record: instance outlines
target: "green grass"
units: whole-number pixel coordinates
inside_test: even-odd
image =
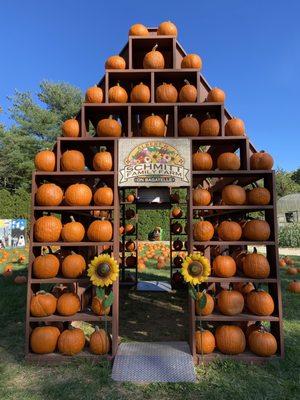
[[[213,363],[203,368],[198,366],[197,371],[198,382],[194,384],[123,384],[112,381],[110,377],[110,368],[108,364],[94,364],[90,362],[75,361],[67,365],[53,366],[42,366],[26,364],[24,360],[24,328],[26,285],[18,286],[13,283],[14,276],[7,278],[0,277],[0,321],[1,325],[0,346],[0,400],[7,400],[88,400],[96,399],[115,400],[136,399],[187,400],[192,399],[227,400],[263,400],[290,400],[299,399],[300,331],[299,308],[300,297],[285,291],[290,279],[282,270],[282,278],[284,313],[284,322],[286,357],[283,361],[276,361],[263,365],[249,365],[230,361]],[[163,338],[173,334],[175,324],[184,321],[184,315],[180,314],[176,323],[174,317],[182,299],[168,297],[169,303],[161,298],[152,300],[143,295],[143,301],[136,299],[133,291],[121,295],[121,333],[124,340],[136,340],[141,334],[142,327],[152,335],[149,339]],[[147,315],[161,319],[159,313],[165,316],[165,321],[155,324],[153,320],[136,329],[135,324],[142,324],[142,319]],[[25,273],[24,266],[16,264],[14,269],[18,272]],[[135,307],[130,306],[130,302],[135,300]],[[132,329],[128,323],[133,320]],[[165,311],[171,305],[171,310]]]

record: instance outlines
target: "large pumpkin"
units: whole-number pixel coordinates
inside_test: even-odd
[[[117,85],[114,86],[109,89],[108,93],[108,97],[109,103],[127,103],[128,99],[128,95],[126,91],[123,87],[122,88],[118,82]]]
[[[238,291],[234,290],[222,290],[218,295],[217,300],[218,298],[218,308],[222,314],[231,316],[236,315],[242,313],[244,306],[244,298],[242,294]]]
[[[181,68],[186,69],[201,69],[202,67],[202,61],[198,54],[189,54],[184,57],[183,58],[181,62]]]
[[[93,198],[95,205],[102,206],[111,206],[113,203],[113,191],[111,188],[107,187],[99,187],[94,194]]]
[[[176,38],[177,34],[178,34],[176,25],[170,21],[163,21],[159,26],[157,30],[157,35],[160,35],[175,36]]]
[[[261,187],[256,187],[252,189],[248,191],[247,190],[246,196],[247,194],[247,204],[252,205],[267,205],[269,204],[271,199],[271,195],[268,189]]]
[[[222,200],[225,205],[244,205],[246,202],[246,193],[245,189],[238,185],[228,185],[223,188],[222,193]]]
[[[197,299],[195,302],[195,311],[197,315],[206,316],[212,314],[212,313],[214,309],[214,300],[212,296],[208,293],[204,293],[198,292],[197,295]],[[202,296],[205,296],[206,298],[206,303],[204,307],[202,308],[200,308],[199,303],[199,301]]]
[[[75,150],[67,150],[62,154],[61,161],[61,167],[63,171],[83,171],[85,168],[85,158],[83,154],[79,151]]]
[[[85,235],[85,229],[82,223],[75,221],[72,216],[71,218],[71,222],[69,222],[63,225],[61,232],[61,236],[63,241],[68,242],[81,242],[83,239]]]
[[[90,241],[97,242],[107,242],[111,240],[113,235],[113,230],[111,222],[106,220],[101,220],[99,221],[93,221],[89,226],[87,232],[87,236]]]
[[[213,352],[215,348],[216,344],[214,335],[208,330],[197,330],[195,333],[195,338],[196,352],[199,354],[208,354]]]
[[[97,135],[100,137],[120,137],[122,133],[122,127],[120,123],[114,119],[112,115],[110,115],[109,118],[105,118],[100,120],[97,125]]]
[[[86,206],[90,205],[92,198],[92,192],[90,188],[90,187],[85,184],[81,183],[75,183],[77,184],[70,185],[66,190],[64,199],[67,204],[71,206]]]
[[[72,118],[65,121],[64,122],[61,127],[62,133],[64,137],[78,137],[80,133],[80,127],[78,122],[76,119]]]
[[[233,325],[223,325],[218,327],[215,333],[215,336],[217,347],[222,353],[227,354],[233,355],[238,354],[244,352],[246,345],[246,341],[245,336],[241,328],[237,326]]]
[[[199,188],[195,188],[194,190],[193,188],[193,205],[196,206],[208,206],[211,202],[211,196],[210,192],[206,189]]]
[[[220,154],[217,160],[217,167],[221,170],[239,170],[240,168],[240,161],[239,157],[235,154],[231,152],[226,152],[221,154]]]
[[[91,310],[92,308],[92,310],[95,314],[100,316],[107,315],[109,314],[110,310],[111,307],[104,308],[103,305],[103,303],[104,299],[103,299],[98,298],[100,297],[94,296],[92,300]],[[106,294],[105,297],[106,298],[107,298]]]
[[[149,32],[146,26],[142,25],[144,24],[137,23],[137,24],[132,25],[129,30],[129,36],[149,36]]]
[[[263,151],[259,151],[261,152],[253,153],[250,159],[250,168],[253,170],[271,170],[273,166],[274,162],[274,161],[271,155]]]
[[[258,220],[251,220],[246,223],[243,228],[243,235],[247,240],[258,241],[267,241],[269,238],[271,233],[270,228],[270,226],[267,221],[256,219]]]
[[[49,293],[42,291],[35,293],[31,298],[30,305],[30,312],[32,316],[37,317],[45,317],[54,314],[57,305],[57,301],[56,297]]]
[[[191,115],[193,114],[190,114],[185,117],[180,119],[178,123],[178,135],[181,136],[187,137],[188,136],[194,137],[199,135],[200,128],[198,120]]]
[[[180,90],[179,95],[179,101],[181,102],[185,102],[192,103],[196,102],[197,98],[197,90],[195,86],[191,84],[190,84],[188,80],[184,80],[185,84]]]
[[[143,119],[142,124],[141,132],[142,136],[147,137],[152,136],[156,136],[160,137],[165,136],[166,125],[162,118],[160,116],[152,114],[152,115],[147,117]]]
[[[80,311],[81,305],[79,296],[75,293],[70,293],[66,292],[61,295],[58,299],[57,304],[57,310],[58,314],[65,316],[70,316],[75,314]]]
[[[89,350],[90,348],[91,353],[99,355],[103,355],[108,353],[110,349],[110,340],[108,335],[104,329],[99,329],[97,325],[95,330],[90,337]]]
[[[41,171],[49,172],[53,172],[55,170],[56,160],[55,153],[49,150],[45,150],[38,152],[35,156],[34,162],[36,170]]]
[[[143,62],[143,68],[146,69],[164,69],[165,64],[164,57],[161,52],[157,51],[157,49],[158,45],[156,44],[151,51],[147,53],[144,57]]]
[[[270,265],[266,257],[262,254],[258,254],[256,248],[254,248],[254,252],[246,255],[243,260],[243,271],[245,275],[245,276],[256,279],[263,279],[268,277],[270,273]]]
[[[214,274],[218,277],[228,278],[234,276],[236,272],[236,263],[234,259],[230,256],[226,255],[218,255],[213,261],[213,268]]]
[[[250,350],[254,353],[258,355],[263,357],[267,357],[271,356],[275,354],[277,350],[277,343],[276,339],[273,335],[262,328],[262,329],[255,330],[251,332],[248,338],[248,342]]]
[[[193,224],[193,236],[196,241],[209,241],[213,238],[214,234],[214,228],[212,224],[208,221],[199,221]]]
[[[112,155],[110,152],[105,150],[105,148],[104,148],[100,150],[102,151],[96,153],[93,158],[93,169],[96,171],[111,171],[112,169],[113,164]]]
[[[232,221],[222,221],[217,230],[219,238],[224,241],[239,241],[242,235],[242,229],[240,225],[236,222]]]
[[[30,339],[30,345],[31,349],[34,353],[41,354],[46,354],[54,352],[57,346],[58,339],[60,335],[60,332],[58,328],[53,326],[44,326],[42,327],[38,327],[34,328],[31,334]]]
[[[65,355],[74,355],[80,353],[83,349],[85,345],[85,337],[84,333],[81,329],[77,328],[71,328],[73,329],[68,329],[63,331],[60,335],[58,341],[58,346],[59,352]]]
[[[37,189],[36,196],[36,203],[41,206],[56,206],[60,205],[63,199],[63,192],[61,188],[57,185],[53,183],[44,183]]]
[[[141,82],[140,84],[134,86],[130,94],[130,101],[133,103],[149,103],[150,101],[151,95],[149,87]]]
[[[51,254],[47,254],[45,255],[41,255],[35,258],[33,262],[33,274],[35,278],[43,279],[47,279],[52,278],[56,276],[59,270],[59,264],[60,266],[59,260],[55,255]]]
[[[260,290],[253,290],[247,294],[246,299],[246,305],[250,312],[256,315],[263,316],[268,316],[272,314],[274,310],[274,302],[272,296],[268,293],[264,291]]]
[[[86,267],[86,263],[84,258],[83,256],[79,254],[74,253],[65,257],[62,262],[62,275],[66,278],[70,278],[75,279],[81,276],[84,271]]]
[[[39,218],[38,218],[34,224],[34,237],[37,242],[55,242],[59,240],[62,228],[61,220],[54,216],[44,216]]]
[[[218,88],[212,88],[208,93],[206,100],[207,102],[211,102],[224,103],[225,101],[226,96],[224,91],[222,89]]]
[[[157,103],[174,103],[177,101],[178,93],[176,88],[171,84],[163,83],[156,88],[156,99]]]
[[[244,136],[245,134],[245,126],[243,120],[242,120],[238,118],[233,118],[229,120],[228,120],[225,125],[225,136]]]
[[[219,121],[215,118],[211,118],[208,114],[208,118],[202,121],[201,125],[200,126],[200,136],[218,136],[220,133],[220,126]]]
[[[198,151],[200,152],[193,153],[192,158],[193,169],[196,171],[207,171],[212,169],[213,165],[213,160],[210,154],[206,152],[204,152]]]
[[[111,56],[106,60],[105,64],[105,68],[108,69],[125,69],[126,67],[126,62],[123,57],[122,57],[118,55],[114,55],[116,56]]]
[[[96,85],[92,87],[90,87],[88,88],[85,95],[85,101],[88,103],[102,103],[103,101],[103,90],[99,87]]]

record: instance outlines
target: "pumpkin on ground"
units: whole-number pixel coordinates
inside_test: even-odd
[[[70,316],[75,314],[80,311],[81,306],[79,297],[76,293],[72,293],[66,292],[61,295],[58,299],[57,304],[57,310],[58,314],[65,316]]]
[[[142,136],[146,137],[153,136],[157,136],[161,137],[165,136],[165,134],[166,126],[164,121],[160,116],[152,114],[152,115],[147,117],[143,119],[142,123],[141,132]]]
[[[91,308],[94,313],[99,316],[108,315],[110,312],[111,307],[110,306],[105,308],[103,307],[103,303],[104,299],[100,299],[99,297],[95,296],[92,299],[92,303]],[[107,297],[105,294],[105,298],[107,298]]]
[[[244,136],[245,134],[245,126],[243,120],[242,120],[238,118],[232,118],[227,121],[225,125],[225,136]]]
[[[288,285],[288,290],[293,293],[300,293],[300,281],[297,281],[295,280],[291,282]]]
[[[62,275],[66,278],[70,278],[75,279],[81,276],[86,268],[86,264],[85,260],[83,256],[79,254],[74,253],[65,257],[62,262]]]
[[[101,221],[96,220],[98,221],[93,221],[89,226],[87,232],[87,236],[90,241],[97,242],[107,242],[111,240],[113,235],[113,230],[111,222],[107,220],[99,220]]]
[[[242,313],[244,306],[244,298],[242,294],[238,291],[234,290],[222,290],[218,295],[217,300],[218,298],[218,307],[220,311],[222,314],[231,316],[236,315]]]
[[[246,301],[247,308],[251,311],[250,312],[256,315],[263,316],[268,316],[272,314],[274,310],[274,302],[272,296],[268,293],[262,290],[253,290],[247,294]]]
[[[242,229],[240,225],[236,222],[232,221],[222,221],[217,230],[219,238],[224,241],[239,241],[242,235]]]
[[[156,44],[150,52],[146,53],[143,60],[143,68],[146,69],[164,69],[165,63],[164,57],[162,53],[161,52],[157,50],[158,44]]]
[[[108,353],[110,349],[110,340],[108,335],[104,329],[100,329],[98,328],[100,327],[96,326],[95,330],[90,337],[89,350],[90,348],[91,353],[99,355],[103,355]]]
[[[212,296],[208,293],[204,293],[198,292],[197,295],[197,299],[195,302],[195,309],[196,315],[206,316],[212,314],[212,313],[214,309],[214,300]],[[202,308],[200,308],[199,301],[203,295],[204,296],[206,297],[206,303],[204,307]]]
[[[267,221],[261,220],[255,219],[257,220],[251,220],[246,223],[243,228],[243,235],[247,240],[258,241],[267,241],[270,237],[271,232],[270,230],[270,226]]]
[[[102,206],[111,206],[113,203],[113,191],[111,188],[107,187],[99,187],[94,194],[93,198],[95,205]]]
[[[225,101],[225,97],[226,97],[225,93],[222,89],[218,88],[212,88],[208,93],[206,100],[207,102],[211,102],[224,103]]]
[[[160,35],[175,36],[176,38],[177,34],[178,34],[176,25],[170,21],[163,21],[159,26],[157,30],[157,35]]]
[[[209,114],[208,113],[208,118],[202,121],[201,125],[200,126],[200,136],[218,136],[220,133],[220,126],[219,121],[215,118],[211,118]]]
[[[62,154],[61,161],[61,167],[63,171],[83,171],[85,168],[85,158],[83,154],[79,151],[75,150],[67,150]]]
[[[53,326],[45,326],[39,327],[34,328],[30,336],[30,345],[31,349],[34,353],[41,354],[46,354],[54,352],[57,346],[58,339],[60,335],[60,332],[58,328]]]
[[[218,277],[228,278],[234,276],[236,272],[236,263],[234,259],[231,256],[227,255],[218,255],[213,261],[213,265],[212,263],[214,274]]]
[[[216,344],[214,335],[208,330],[197,330],[195,333],[195,338],[196,352],[199,354],[208,354],[213,352],[215,348]]]
[[[247,204],[252,205],[267,205],[270,203],[271,197],[270,191],[268,189],[261,187],[256,187],[246,192],[247,202]]]
[[[196,102],[197,98],[197,90],[195,86],[191,84],[190,83],[188,80],[184,80],[185,85],[180,89],[179,96],[179,102],[185,102],[192,103]]]
[[[193,205],[196,206],[208,206],[211,202],[211,196],[210,192],[206,189],[200,188],[194,188],[192,194],[193,192]]]
[[[270,273],[270,265],[267,258],[262,254],[258,254],[256,248],[254,248],[254,252],[246,255],[243,260],[243,271],[245,275],[245,276],[256,279],[263,279],[268,277]]]
[[[132,25],[129,30],[129,36],[149,36],[149,32],[146,26],[142,25],[144,24],[137,23],[137,24]]]
[[[58,339],[58,346],[59,352],[65,355],[74,355],[80,353],[83,349],[85,345],[85,337],[84,333],[81,329],[77,328],[71,328],[73,329],[68,329],[63,331],[60,335]]]
[[[151,95],[149,87],[141,82],[140,84],[134,86],[130,94],[130,101],[133,103],[149,103],[150,101]]]
[[[44,150],[39,152],[35,155],[34,162],[36,170],[41,171],[49,172],[53,172],[55,170],[56,160],[55,153],[52,151],[48,150]]]
[[[245,349],[246,345],[246,341],[245,336],[241,328],[237,326],[233,325],[223,325],[218,327],[215,333],[215,336],[217,347],[222,353],[227,354],[233,355],[242,353]]]
[[[57,185],[53,183],[44,183],[37,189],[36,196],[36,203],[41,206],[56,206],[60,205],[63,199],[63,192],[61,188]]]
[[[80,129],[79,122],[74,118],[64,121],[61,127],[62,133],[64,137],[78,137],[80,133]]]
[[[223,170],[239,170],[241,165],[239,157],[234,153],[230,152],[226,152],[221,154],[220,154],[217,160],[217,165],[218,169]]]
[[[23,275],[17,275],[14,280],[15,285],[16,284],[20,284],[21,285],[27,283],[27,277]]]
[[[110,115],[108,118],[101,119],[98,123],[97,126],[97,135],[100,137],[120,137],[122,133],[122,128],[121,124]]]
[[[103,148],[93,156],[93,169],[96,171],[111,171],[112,169],[113,164],[112,155],[110,152],[105,150],[105,148]]]
[[[265,357],[269,357],[275,354],[277,350],[277,342],[275,337],[264,329],[260,329],[258,330],[254,330],[254,331],[250,333],[248,340],[249,347],[252,352],[260,356]]]
[[[37,219],[35,223],[34,224],[34,237],[37,242],[55,242],[59,240],[62,228],[61,220],[54,216],[49,215],[51,216],[43,216]]]
[[[212,224],[208,221],[199,221],[193,224],[193,236],[196,241],[209,241],[213,238],[214,234],[214,228]]]
[[[204,152],[200,151],[199,152],[193,153],[192,158],[193,169],[196,171],[207,171],[212,169],[213,165],[213,160],[211,156],[208,152]]]
[[[84,239],[85,233],[85,229],[82,223],[75,221],[73,217],[69,217],[71,218],[71,222],[65,223],[62,228],[61,233],[62,240],[66,242],[80,242]]]
[[[35,278],[43,279],[47,279],[52,278],[56,276],[59,270],[59,264],[60,266],[59,260],[55,255],[51,254],[47,254],[45,255],[41,255],[35,258],[33,262],[33,274]]]
[[[233,185],[228,185],[223,188],[222,191],[222,200],[225,205],[244,205],[246,202],[246,192],[244,188],[238,185],[237,185],[231,184]]]
[[[116,56],[111,56],[106,60],[105,64],[105,68],[108,69],[125,69],[126,67],[126,62],[123,57],[122,57],[118,55],[114,55]]]
[[[184,57],[183,58],[181,62],[181,68],[184,69],[201,69],[202,67],[202,61],[198,54],[189,54]]]
[[[286,274],[289,275],[297,275],[298,273],[298,272],[297,268],[293,267],[288,267],[286,271]]]
[[[118,82],[117,85],[114,86],[109,89],[108,93],[108,97],[109,103],[127,103],[128,99],[128,95],[126,91],[123,87],[122,88]]]
[[[198,120],[191,115],[193,114],[190,114],[185,117],[180,119],[178,123],[178,132],[179,136],[190,137],[188,136],[194,137],[199,135],[200,128]]]
[[[271,155],[266,152],[262,151],[256,153],[255,154],[254,152],[250,158],[250,168],[253,170],[271,170],[273,166],[274,162],[274,161]]]
[[[101,88],[96,85],[92,87],[90,87],[88,88],[85,95],[85,102],[90,103],[102,103],[103,101],[103,92],[102,88]]]
[[[57,304],[57,300],[56,297],[51,294],[44,291],[40,291],[35,294],[32,295],[30,303],[30,312],[32,316],[37,317],[46,317],[51,315],[55,313],[56,308]]]
[[[157,103],[174,103],[177,101],[178,93],[176,88],[171,84],[163,83],[156,88],[156,99]]]
[[[64,199],[67,204],[71,206],[86,206],[90,205],[93,196],[90,187],[85,184],[81,183],[76,183],[76,184],[69,185],[65,192],[65,196]]]

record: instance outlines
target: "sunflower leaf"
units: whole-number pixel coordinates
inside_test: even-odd
[[[108,308],[109,307],[113,304],[114,299],[114,295],[112,291],[111,291],[108,296],[104,299],[102,305],[104,309]]]
[[[200,309],[204,309],[207,303],[207,296],[204,294],[202,294],[202,295],[198,301],[198,304]]]
[[[102,288],[97,287],[96,290],[96,296],[101,300],[103,300],[105,297],[105,290],[106,289]]]
[[[196,301],[197,299],[197,293],[194,287],[190,285],[188,290],[189,294],[190,295],[192,299]]]

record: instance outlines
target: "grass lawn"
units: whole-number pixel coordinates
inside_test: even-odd
[[[292,279],[282,271],[283,300],[284,304],[284,321],[286,356],[285,360],[272,362],[265,365],[250,365],[234,362],[215,362],[203,368],[197,367],[198,382],[194,384],[149,384],[141,385],[116,383],[110,379],[110,366],[106,364],[94,364],[88,361],[82,362],[74,361],[68,365],[54,366],[42,366],[26,364],[23,359],[24,355],[24,326],[26,286],[13,284],[13,276],[8,278],[0,277],[0,319],[1,325],[0,348],[0,400],[39,400],[76,399],[80,400],[101,399],[111,400],[136,399],[162,399],[182,400],[191,399],[237,399],[241,400],[254,399],[290,399],[299,399],[300,388],[299,379],[300,351],[300,296],[286,292],[287,282]],[[121,313],[120,332],[123,340],[154,340],[159,337],[161,341],[174,336],[174,327],[183,325],[181,334],[185,335],[186,314],[181,306],[184,299],[179,297],[169,298],[158,297],[152,298],[147,294],[121,291],[120,305]],[[26,274],[25,266],[15,263],[14,270]],[[293,257],[297,263],[300,267],[300,258]],[[153,316],[157,317],[157,322],[153,322]]]

